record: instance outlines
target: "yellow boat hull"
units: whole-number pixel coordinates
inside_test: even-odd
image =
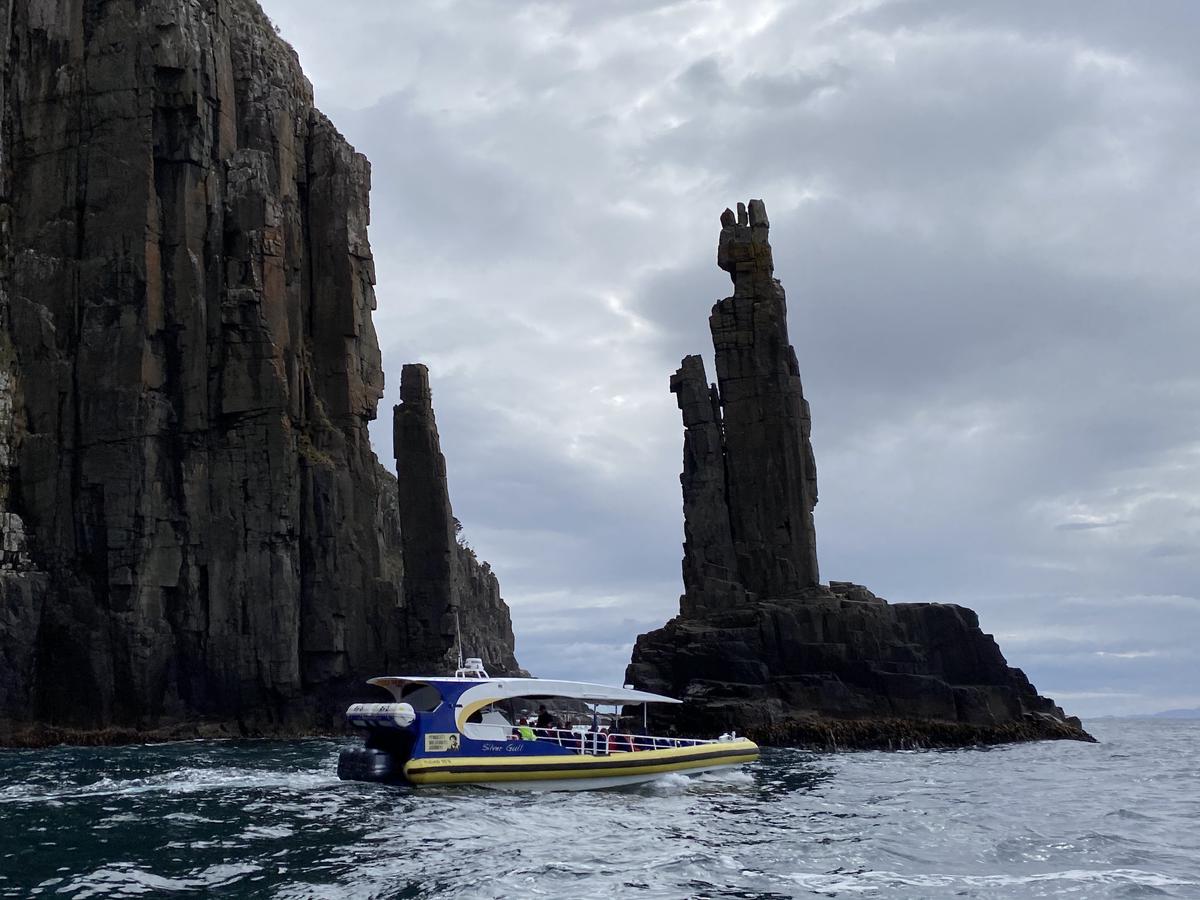
[[[414,785],[439,785],[472,784],[488,786],[547,790],[599,788],[644,782],[672,772],[691,774],[754,762],[759,756],[759,748],[753,741],[739,740],[684,747],[595,755],[585,754],[496,757],[492,756],[460,756],[428,757],[409,761],[404,768],[405,777]]]

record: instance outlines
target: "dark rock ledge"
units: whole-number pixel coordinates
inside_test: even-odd
[[[732,276],[734,293],[714,306],[710,319],[718,383],[709,385],[700,356],[688,356],[671,380],[685,426],[682,484],[685,536],[680,614],[658,630],[639,636],[625,680],[639,688],[681,697],[683,706],[651,709],[652,727],[712,735],[733,728],[763,743],[822,749],[956,747],[1045,739],[1092,740],[1079,721],[1039,694],[1021,670],[1009,666],[993,637],[982,631],[974,611],[947,603],[890,604],[864,587],[847,582],[819,583],[813,510],[817,500],[816,466],[810,441],[811,417],[788,334],[785,292],[774,276],[767,213],[761,200],[723,214],[717,264]]]
[[[7,735],[0,746],[12,749],[42,749],[60,746],[91,747],[120,746],[134,744],[156,744],[194,740],[238,740],[271,739],[284,740],[321,737],[336,737],[351,734],[350,729],[338,730],[321,730],[310,725],[291,727],[272,725],[261,726],[237,721],[192,721],[145,729],[114,727],[83,729],[65,728],[38,723],[21,725]]]

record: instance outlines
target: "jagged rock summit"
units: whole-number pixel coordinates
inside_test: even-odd
[[[888,603],[865,588],[848,582],[819,583],[813,510],[818,498],[809,406],[804,398],[796,355],[789,342],[785,293],[774,275],[767,214],[761,199],[722,214],[717,264],[732,276],[734,295],[715,303],[710,319],[718,383],[709,385],[700,356],[687,356],[669,383],[682,413],[685,432],[682,484],[685,530],[681,614],[661,629],[639,636],[625,680],[640,688],[682,698],[684,705],[650,710],[659,726],[714,733],[734,728],[766,743],[835,747],[951,746],[1044,738],[1088,738],[1078,722],[1036,691],[1022,671],[1008,665],[994,639],[980,629],[976,613],[958,605]]]
[[[26,0],[0,4],[0,594],[0,744],[38,727],[46,734],[280,733],[326,727],[365,677],[443,658],[453,638],[404,586],[403,571],[424,565],[405,551],[397,482],[377,461],[367,434],[384,386],[373,320],[375,276],[368,238],[370,167],[318,110],[295,55],[253,0],[113,0],[85,4]],[[494,666],[514,666],[511,635],[494,580],[478,563],[457,556],[452,599],[467,631],[493,629]]]

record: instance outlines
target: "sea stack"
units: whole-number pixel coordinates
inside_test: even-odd
[[[368,239],[370,167],[318,109],[295,54],[254,1],[112,0],[102,3],[36,2],[0,3],[0,541],[0,742],[296,732],[337,726],[345,702],[368,676],[397,671],[433,653],[423,625],[434,613],[406,603],[402,570],[423,565],[404,556],[396,480],[375,459],[367,434],[385,384],[372,316],[376,305],[374,264]],[[495,585],[478,576],[488,622],[497,620]],[[498,654],[511,664],[511,630],[495,636]]]
[[[786,304],[783,288],[775,278],[767,215],[761,200],[723,214],[717,264],[731,275],[735,293],[714,306],[710,319],[718,383],[709,387],[701,357],[687,356],[671,381],[686,426],[683,483],[686,536],[684,566],[685,604],[692,609],[722,609],[742,598],[791,596],[819,582],[813,510],[817,500],[816,471],[810,440],[810,411],[803,394],[796,355],[788,340]]]
[[[394,450],[396,458],[402,538],[405,558],[404,599],[409,612],[407,641],[410,665],[416,670],[438,672],[454,667],[461,637],[461,648],[466,655],[482,658],[491,674],[522,675],[513,654],[514,641],[509,611],[500,596],[498,583],[488,564],[479,562],[471,549],[457,539],[458,522],[451,507],[445,461],[434,415],[428,368],[420,363],[402,367],[401,403],[394,408]]]
[[[1079,722],[1035,690],[1021,670],[1008,666],[995,640],[980,629],[976,613],[958,605],[888,603],[865,588],[848,582],[819,583],[813,510],[817,500],[815,461],[810,441],[811,420],[795,353],[789,342],[785,293],[774,275],[767,214],[762,201],[754,200],[722,214],[717,264],[732,276],[733,295],[717,302],[710,317],[718,382],[709,386],[700,356],[687,356],[669,383],[682,413],[684,428],[683,504],[685,536],[680,614],[661,629],[639,636],[625,680],[638,688],[678,696],[685,704],[651,711],[660,725],[715,733],[734,728],[764,743],[851,747],[953,746],[1046,738],[1088,739]]]

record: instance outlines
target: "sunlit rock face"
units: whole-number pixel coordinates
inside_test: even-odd
[[[980,629],[976,613],[957,605],[887,603],[865,588],[848,582],[819,583],[813,511],[817,498],[809,406],[803,395],[796,355],[788,340],[785,292],[774,277],[767,213],[759,200],[722,215],[717,264],[733,277],[734,295],[715,304],[710,319],[718,381],[709,385],[700,356],[687,356],[669,384],[682,413],[685,434],[682,482],[685,529],[681,614],[661,629],[639,636],[625,680],[640,688],[683,698],[684,706],[652,710],[660,726],[706,733],[738,728],[768,742],[839,746],[936,746],[1054,737],[1087,738],[1077,722],[1036,691],[1021,670],[1009,667],[994,639]]]
[[[296,57],[253,0],[109,0],[103,3],[0,2],[0,46],[4,62],[0,153],[0,467],[0,529],[5,573],[0,582],[0,733],[30,720],[71,728],[153,728],[175,722],[217,719],[245,731],[312,727],[332,722],[342,699],[361,678],[406,667],[412,611],[404,603],[401,533],[395,482],[377,462],[367,436],[384,385],[373,320],[374,270],[368,238],[370,167],[317,109]]]

